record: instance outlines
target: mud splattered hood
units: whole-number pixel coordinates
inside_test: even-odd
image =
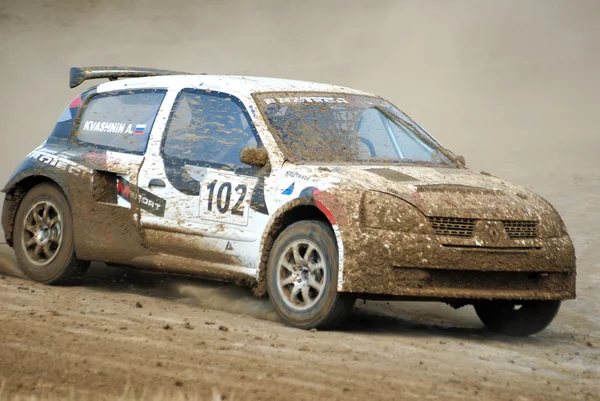
[[[551,206],[539,196],[528,190],[485,173],[481,173],[468,169],[398,166],[355,166],[349,167],[318,168],[320,175],[325,170],[330,170],[330,178],[337,177],[340,188],[345,185],[358,186],[364,189],[389,194],[400,198],[410,203],[427,216],[454,217],[500,220],[504,219],[527,220],[538,220],[552,210]]]

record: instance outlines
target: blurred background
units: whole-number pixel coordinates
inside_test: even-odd
[[[120,65],[154,67],[195,72],[267,76],[325,82],[354,87],[382,95],[404,110],[453,151],[466,157],[468,165],[519,180],[548,180],[569,171],[567,180],[600,168],[598,130],[595,117],[600,105],[600,2],[595,0],[398,0],[358,1],[222,0],[144,1],[122,0],[0,0],[0,106],[2,167],[0,181],[4,182],[21,158],[47,136],[63,108],[82,88],[68,89],[68,67],[75,65]]]

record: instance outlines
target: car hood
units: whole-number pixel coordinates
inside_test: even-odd
[[[366,190],[377,191],[398,197],[412,204],[427,216],[453,217],[498,220],[508,219],[525,220],[539,220],[542,214],[548,213],[551,206],[540,197],[532,192],[488,174],[467,169],[400,166],[354,166],[350,167],[318,167],[318,176],[328,171],[331,178],[335,177],[340,189],[346,186],[353,187],[358,186]]]

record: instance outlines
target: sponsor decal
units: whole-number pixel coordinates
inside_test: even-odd
[[[226,244],[225,250],[233,250],[233,245],[232,247],[231,241],[228,241],[227,246]]]
[[[135,127],[134,134],[139,135],[144,134],[144,132],[146,128],[146,124],[137,124]]]
[[[82,123],[80,127],[81,130],[91,132],[109,133],[120,134],[131,134],[140,135],[146,133],[147,124],[136,124],[135,127],[130,123],[125,123],[113,122],[101,121],[89,120]]]
[[[57,168],[75,176],[86,176],[91,174],[92,170],[73,161],[55,154],[43,151],[37,151],[37,150],[30,153],[28,157],[41,163]]]
[[[287,176],[285,177],[289,177],[301,179],[307,181],[309,181],[311,177],[309,175],[305,175],[294,171],[287,171],[285,175]]]
[[[92,132],[113,133],[121,134],[126,133],[130,133],[131,127],[131,123],[129,126],[125,123],[98,121],[88,120],[83,123],[83,130]]]
[[[329,97],[313,96],[303,96],[301,97],[293,97],[271,98],[267,98],[262,101],[267,104],[279,104],[302,103],[348,103],[348,101],[344,98]]]
[[[318,182],[321,181],[321,177],[313,177],[309,175],[300,173],[295,171],[287,171],[285,174],[286,177],[294,178],[306,181],[314,182]]]
[[[117,179],[117,195],[130,203],[132,195],[137,201],[140,208],[160,217],[163,217],[165,212],[166,201],[163,199],[141,188],[132,186],[125,178],[119,176]]]
[[[294,189],[295,183],[293,183],[280,194],[285,195],[291,195],[293,193]]]

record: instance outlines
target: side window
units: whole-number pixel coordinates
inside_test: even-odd
[[[363,145],[368,147],[368,154],[361,148],[360,159],[363,159],[377,158],[392,159],[398,156],[387,133],[381,113],[376,108],[369,108],[363,112],[358,122],[359,126],[359,136]]]
[[[106,93],[95,96],[87,103],[76,131],[76,142],[94,145],[105,149],[137,154],[144,154],[149,136],[155,118],[166,92],[162,90],[135,90],[131,91]]]
[[[178,159],[192,164],[233,169],[251,167],[240,162],[239,155],[242,148],[261,146],[250,119],[243,105],[238,99],[226,94],[215,92],[205,92],[190,90],[183,90],[173,112],[165,134],[163,153],[166,157]]]
[[[369,108],[363,112],[359,120],[359,136],[363,144],[368,148],[369,152],[361,151],[360,156],[361,160],[372,158],[385,159],[394,159],[399,158],[418,161],[432,161],[431,156],[433,149],[402,125],[391,119],[375,108]],[[390,138],[390,131],[390,130],[394,138]],[[396,145],[399,149],[399,152],[396,151]]]
[[[433,149],[425,144],[422,140],[419,139],[406,128],[403,125],[390,121],[393,132],[399,145],[402,150],[404,158],[414,160],[431,161],[431,157]]]

